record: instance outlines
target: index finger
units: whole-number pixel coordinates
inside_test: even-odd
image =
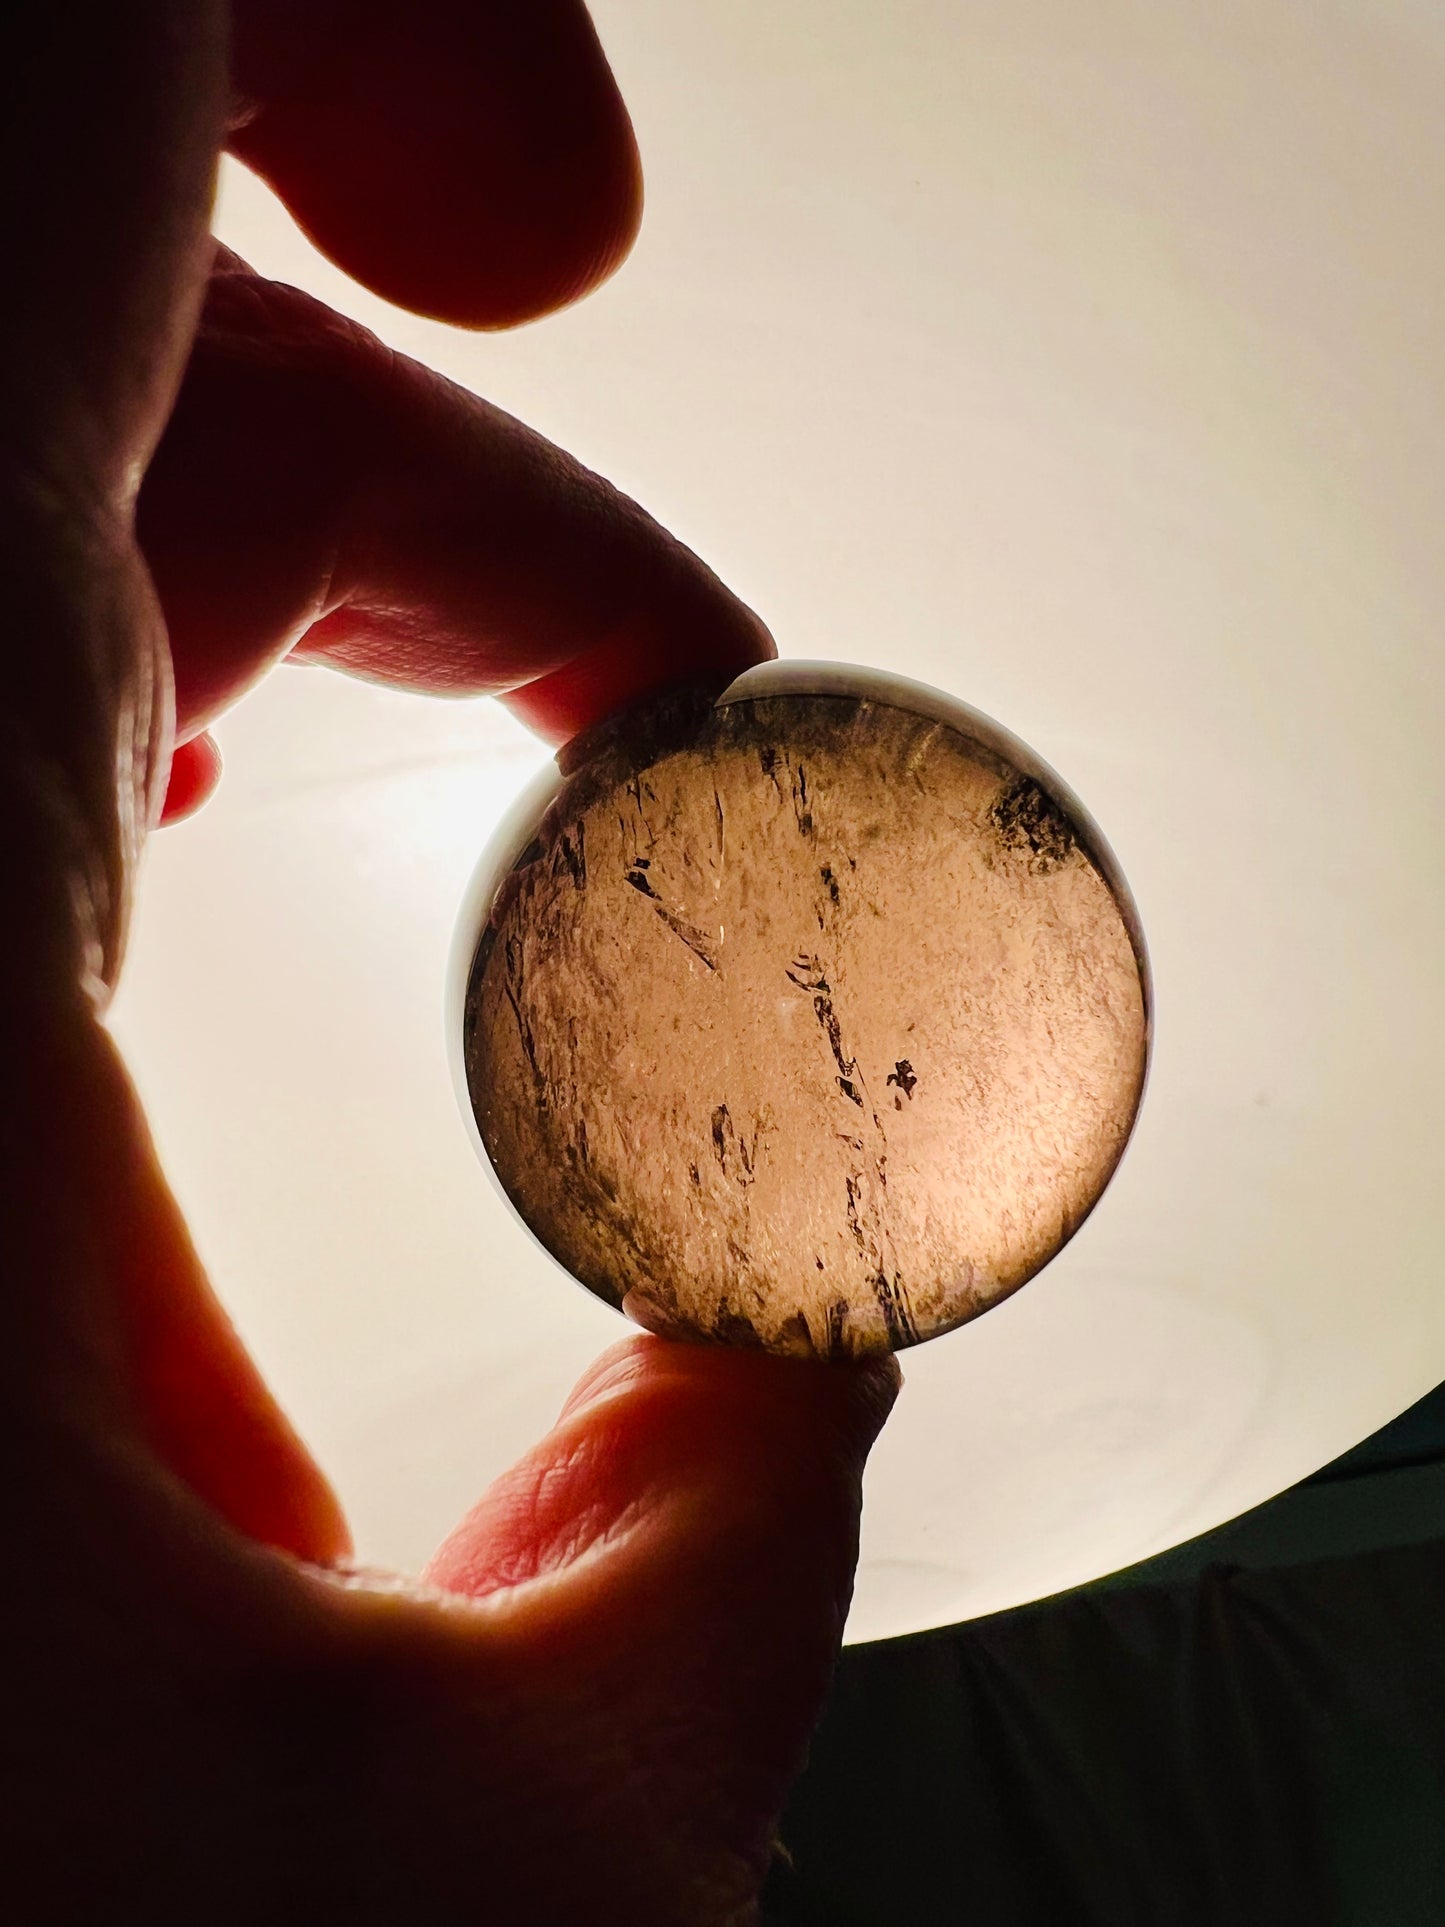
[[[559,741],[648,691],[683,681],[726,681],[775,652],[765,625],[691,552],[627,497],[520,422],[401,355],[306,295],[251,274],[232,258],[214,276],[186,382],[139,499],[138,530],[165,612],[174,664],[178,736],[193,736],[287,652],[422,693],[503,696],[527,723]]]
[[[631,247],[641,215],[641,174],[632,128],[585,7],[577,0],[313,0],[239,0],[234,10],[232,72],[238,99],[228,145],[277,190],[313,241],[352,276],[399,305],[464,326],[502,328],[565,305],[611,273]]]

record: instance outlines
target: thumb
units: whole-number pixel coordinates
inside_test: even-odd
[[[611,1348],[581,1381],[550,1435],[495,1484],[439,1551],[425,1576],[438,1588],[484,1600],[491,1631],[525,1673],[545,1677],[552,1702],[586,1707],[588,1729],[606,1732],[630,1787],[645,1787],[652,1833],[684,1865],[750,1895],[762,1877],[776,1814],[800,1766],[828,1684],[852,1591],[864,1462],[901,1383],[894,1360],[830,1365],[692,1346],[641,1335]]]

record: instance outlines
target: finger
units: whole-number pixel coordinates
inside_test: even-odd
[[[176,748],[172,758],[168,783],[159,819],[162,826],[175,823],[191,815],[209,799],[220,781],[222,765],[219,748],[212,736],[204,732]]]
[[[57,8],[46,0],[16,0],[5,14],[5,106],[0,118],[0,241],[7,273],[0,325],[0,475],[13,467],[48,486],[73,510],[110,505],[128,489],[161,426],[180,373],[205,274],[205,232],[225,111],[224,10],[215,0],[137,0],[123,8],[93,4]]]
[[[245,0],[235,8],[233,62],[239,112],[229,145],[277,189],[313,242],[357,279],[399,305],[462,325],[503,328],[572,301],[612,271],[630,248],[641,215],[640,169],[630,124],[584,6],[573,0],[317,0],[299,9],[292,0]]]
[[[84,974],[98,995],[119,963],[135,839],[163,771],[169,715],[164,637],[130,542],[131,497],[178,383],[206,269],[205,230],[224,109],[224,10],[212,0],[140,0],[125,8],[20,0],[5,15],[6,101],[0,117],[0,258],[6,265],[0,320],[0,591],[7,633],[0,657],[0,893],[9,923],[0,975],[21,972],[43,989]]]
[[[11,1494],[32,1486],[42,1497],[53,1482],[52,1444],[92,1471],[120,1451],[143,1454],[180,1479],[244,1535],[321,1562],[346,1550],[346,1528],[330,1488],[267,1390],[210,1288],[155,1157],[138,1103],[112,1041],[87,1010],[66,1021],[48,1012],[31,1021],[26,1050],[9,1063],[6,1115],[0,1117],[0,1219],[6,1233],[0,1257],[0,1313],[5,1341],[4,1404],[24,1411],[41,1449],[20,1455],[11,1470]]]
[[[687,1346],[641,1337],[616,1346],[587,1376],[549,1437],[497,1483],[437,1555],[426,1576],[434,1585],[483,1600],[486,1647],[514,1679],[546,1678],[554,1706],[568,1707],[583,1732],[607,1734],[628,1772],[618,1807],[639,1800],[681,1861],[754,1881],[762,1873],[771,1827],[822,1704],[851,1594],[864,1460],[897,1392],[893,1361],[844,1367]]]
[[[0,119],[0,254],[8,270],[0,330],[0,587],[7,625],[0,677],[0,1297],[0,1424],[18,1449],[7,1458],[6,1499],[48,1508],[62,1537],[77,1502],[77,1474],[139,1459],[159,1477],[163,1462],[243,1530],[319,1557],[344,1541],[334,1499],[259,1381],[205,1282],[156,1165],[136,1102],[96,1015],[122,954],[131,865],[162,788],[171,724],[168,651],[151,587],[131,538],[133,492],[178,384],[210,257],[206,222],[224,113],[224,8],[207,0],[138,0],[124,8],[24,0],[6,15],[7,101]]]
[[[384,346],[312,299],[224,262],[215,276],[183,392],[140,494],[139,532],[166,614],[174,661],[179,735],[194,734],[299,641],[300,656],[414,690],[445,694],[505,693],[525,719],[559,741],[645,690],[685,678],[728,678],[774,652],[765,628],[692,553],[624,496],[517,421]]]

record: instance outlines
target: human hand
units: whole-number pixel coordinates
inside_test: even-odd
[[[584,292],[626,252],[640,207],[632,135],[583,13],[573,0],[238,3],[229,53],[220,0],[132,0],[128,7],[22,0],[9,37],[0,216],[7,265],[0,468],[6,634],[0,665],[0,1434],[5,1450],[4,1885],[17,1922],[480,1920],[715,1924],[749,1917],[773,1821],[824,1692],[852,1580],[862,1462],[894,1393],[892,1373],[624,1340],[586,1375],[552,1433],[482,1498],[416,1584],[348,1572],[346,1531],[329,1489],[247,1360],[199,1268],[101,1016],[119,965],[136,861],[149,824],[201,801],[217,769],[204,725],[286,653],[437,693],[493,691],[558,740],[642,690],[684,673],[726,675],[771,652],[766,632],[699,563],[637,509],[528,431],[293,292],[212,257],[204,220],[222,142],[259,167],[338,262],[390,298],[465,325],[506,325]]]

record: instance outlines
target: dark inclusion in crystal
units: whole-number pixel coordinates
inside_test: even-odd
[[[484,1145],[507,1193],[540,1241],[591,1290],[652,1326],[730,1343],[838,1357],[901,1348],[949,1330],[1007,1295],[1053,1257],[1098,1199],[1126,1143],[1141,1094],[1149,1040],[1147,980],[1133,907],[1097,832],[1068,793],[1009,738],[960,705],[921,712],[900,696],[776,693],[715,707],[707,698],[671,698],[592,732],[563,754],[563,781],[528,846],[498,887],[477,948],[465,1009],[467,1082]]]

